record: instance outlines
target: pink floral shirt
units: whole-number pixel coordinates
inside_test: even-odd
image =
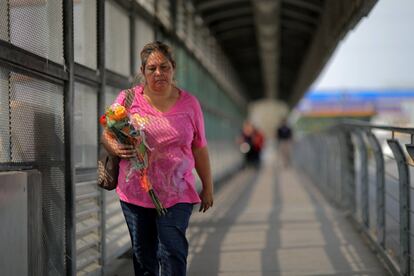
[[[148,153],[149,158],[148,173],[148,178],[164,207],[168,208],[178,203],[199,203],[200,199],[195,187],[195,178],[193,174],[195,163],[191,147],[203,147],[207,145],[205,134],[203,116],[199,102],[194,96],[180,89],[180,96],[176,103],[166,112],[161,112],[152,107],[143,96],[143,86],[136,86],[134,100],[129,110],[132,123],[136,129],[141,127],[145,133],[147,144],[151,149]],[[117,192],[121,200],[136,205],[149,208],[155,208],[149,196],[141,186],[138,171],[127,182],[126,177],[129,167],[129,160],[122,159],[120,165]],[[121,92],[114,102],[124,104],[125,93]]]

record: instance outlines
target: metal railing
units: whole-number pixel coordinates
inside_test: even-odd
[[[320,189],[327,199],[336,206],[349,212],[350,216],[357,224],[370,240],[395,275],[414,275],[414,233],[410,223],[414,221],[414,206],[410,204],[411,195],[414,191],[414,182],[410,177],[414,172],[414,128],[405,128],[375,125],[357,121],[346,121],[322,131],[305,136],[296,143],[293,154],[296,162]]]

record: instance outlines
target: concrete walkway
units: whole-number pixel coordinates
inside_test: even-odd
[[[246,169],[216,191],[214,208],[205,213],[195,212],[192,216],[188,233],[190,252],[188,260],[188,275],[193,276],[292,275],[389,275],[361,237],[342,213],[330,206],[308,180],[291,168],[281,168],[276,166],[274,160],[269,160],[260,170]],[[133,275],[132,265],[128,259],[127,266],[111,274],[120,276]]]

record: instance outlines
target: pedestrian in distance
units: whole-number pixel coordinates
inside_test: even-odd
[[[260,167],[261,156],[261,152],[264,146],[264,135],[249,121],[245,121],[243,124],[241,134],[239,138],[238,137],[238,142],[240,146],[240,150],[244,155],[244,160],[245,158],[244,165],[247,167],[252,166],[256,168]]]
[[[289,167],[291,164],[291,149],[292,139],[293,135],[292,130],[288,124],[286,118],[283,118],[280,124],[277,129],[276,137],[277,141],[277,146],[279,157],[281,158],[281,162],[284,167]]]

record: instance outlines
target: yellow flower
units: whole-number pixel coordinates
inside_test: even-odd
[[[114,112],[113,117],[114,120],[121,120],[127,117],[127,113],[125,107],[121,105],[117,105],[116,107],[115,105],[113,112]]]

